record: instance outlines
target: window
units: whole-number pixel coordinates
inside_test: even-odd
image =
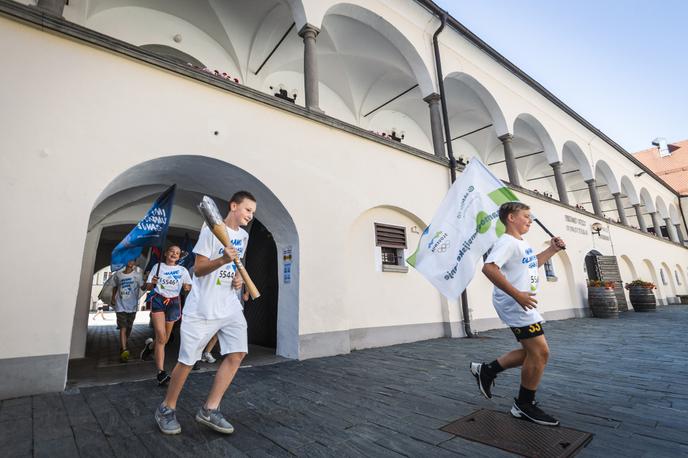
[[[663,285],[668,285],[664,270],[662,269],[660,269],[660,274],[661,280]]]
[[[107,272],[103,272],[103,277],[102,282],[103,284],[107,281],[110,276],[112,276],[112,272],[111,272],[105,271]]]
[[[401,227],[378,223],[374,223],[375,231],[375,245],[381,249],[381,257],[382,271],[393,272],[407,272],[408,268],[405,263],[404,255],[404,251],[407,247],[406,234],[406,227]]]
[[[675,271],[675,276],[677,284],[677,285],[681,285],[681,283],[678,271]]]
[[[544,263],[544,266],[546,278],[548,282],[556,282],[558,279],[555,273],[554,266],[551,258]]]

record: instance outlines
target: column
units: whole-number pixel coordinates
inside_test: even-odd
[[[305,103],[306,107],[310,110],[321,112],[322,111],[319,107],[319,98],[317,61],[316,46],[316,37],[321,30],[307,23],[299,32],[299,36],[303,37],[304,45],[304,71]]]
[[[515,185],[520,186],[520,182],[518,176],[515,158],[511,145],[513,138],[512,134],[506,134],[499,137],[503,144],[504,152],[504,156],[507,169],[508,177],[510,183]]]
[[[553,170],[556,186],[560,202],[564,204],[569,204],[568,196],[564,179],[561,169],[562,163],[558,161],[550,164]]]
[[[41,9],[55,16],[62,17],[64,9],[65,4],[65,0],[38,0],[36,6]]]
[[[641,211],[641,205],[638,203],[632,205],[635,211],[636,216],[641,231],[646,232],[648,232],[647,227],[645,223],[644,217]]]
[[[441,96],[437,93],[433,93],[423,99],[428,104],[430,112],[431,131],[434,154],[438,157],[446,157],[444,143],[444,138],[442,128],[442,123],[440,103]]]
[[[620,192],[615,192],[617,193],[612,193],[613,196],[615,201],[620,222],[624,225],[627,226],[629,225],[628,222],[623,205]]]
[[[658,212],[655,211],[650,213],[652,219],[655,232],[655,236],[662,237],[661,230],[661,224]]]
[[[591,200],[594,212],[597,216],[602,218],[603,216],[600,203],[596,185],[596,180],[593,178],[585,181],[588,186]]]
[[[665,223],[669,237],[669,238],[672,242],[679,243],[679,240],[674,230],[675,229],[671,221],[671,217],[666,217],[668,218],[664,218]]]
[[[678,223],[674,225],[679,242],[683,245],[685,244],[685,239],[681,230],[681,226],[680,223]]]

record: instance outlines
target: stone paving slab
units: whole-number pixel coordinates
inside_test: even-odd
[[[165,393],[153,381],[125,382],[113,385],[73,388],[65,392],[7,400],[0,402],[0,456],[156,457],[197,456],[297,456],[320,457],[343,456],[451,456],[496,457],[511,456],[506,452],[440,431],[439,427],[481,408],[508,411],[519,386],[519,372],[515,369],[499,375],[491,402],[482,398],[468,369],[471,360],[491,360],[516,345],[510,332],[504,329],[487,332],[479,339],[439,339],[362,351],[340,356],[241,369],[221,406],[236,428],[232,436],[223,436],[197,424],[193,417],[212,383],[213,372],[191,374],[177,411],[183,430],[181,436],[167,437],[159,433],[151,414]],[[543,408],[558,417],[564,426],[594,433],[593,441],[578,456],[668,457],[688,456],[688,339],[684,338],[688,321],[688,306],[666,306],[652,314],[623,313],[619,320],[579,319],[546,323],[545,327],[552,353],[538,396]]]

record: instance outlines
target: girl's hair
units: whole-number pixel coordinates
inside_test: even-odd
[[[499,209],[499,218],[502,223],[506,225],[508,216],[519,211],[524,210],[529,210],[530,208],[529,206],[523,203],[517,201],[515,202],[508,202],[501,205]]]

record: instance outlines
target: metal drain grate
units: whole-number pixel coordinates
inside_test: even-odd
[[[478,442],[527,457],[539,458],[550,457],[568,457],[573,456],[590,442],[593,434],[569,428],[541,426],[521,419],[517,419],[506,413],[482,409],[440,428],[441,430],[472,441]]]

